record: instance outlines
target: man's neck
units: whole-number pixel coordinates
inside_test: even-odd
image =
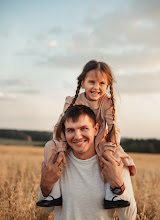
[[[90,152],[82,153],[81,154],[73,151],[74,156],[79,159],[84,160],[85,160],[89,159],[95,155],[96,155],[95,148],[94,150]]]

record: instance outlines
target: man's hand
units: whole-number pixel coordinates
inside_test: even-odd
[[[64,165],[62,161],[64,157],[63,154],[59,153],[57,158],[55,161],[56,154],[58,154],[54,150],[50,158],[47,167],[44,161],[42,162],[41,177],[41,185],[40,183],[42,193],[44,197],[47,197],[51,191],[54,184],[56,183],[63,173],[63,172],[64,171],[59,168],[64,166],[62,165]]]
[[[122,161],[121,161],[118,166],[117,162],[111,159],[107,161],[103,156],[101,159],[101,161],[103,164],[102,174],[103,174],[105,181],[110,183],[111,188],[119,187],[122,186],[123,182],[122,177],[122,173],[123,167],[124,165]]]

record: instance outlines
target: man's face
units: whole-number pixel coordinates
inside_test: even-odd
[[[95,155],[94,138],[97,134],[98,132],[98,124],[94,125],[94,123],[92,119],[91,119],[86,115],[81,115],[76,122],[73,122],[72,119],[67,120],[65,123],[65,136],[67,141],[69,145],[73,150],[74,155],[78,158],[81,159],[88,159]]]

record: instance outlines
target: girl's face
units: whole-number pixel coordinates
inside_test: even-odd
[[[105,94],[106,91],[108,87],[108,78],[106,74],[101,72],[98,70],[92,70],[88,72],[85,78],[82,82],[81,86],[85,89],[86,97],[88,100],[92,101],[96,101]]]

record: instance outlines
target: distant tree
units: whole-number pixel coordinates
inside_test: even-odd
[[[160,153],[160,140],[154,139],[134,139],[122,138],[121,143],[122,146],[125,151],[129,152],[133,152],[150,153]]]
[[[45,141],[45,142],[51,139],[52,134],[51,132],[41,131],[36,131],[20,130],[14,130],[0,129],[0,136],[1,138],[14,139],[24,140],[28,140],[28,137],[30,137],[30,140],[37,141]]]

